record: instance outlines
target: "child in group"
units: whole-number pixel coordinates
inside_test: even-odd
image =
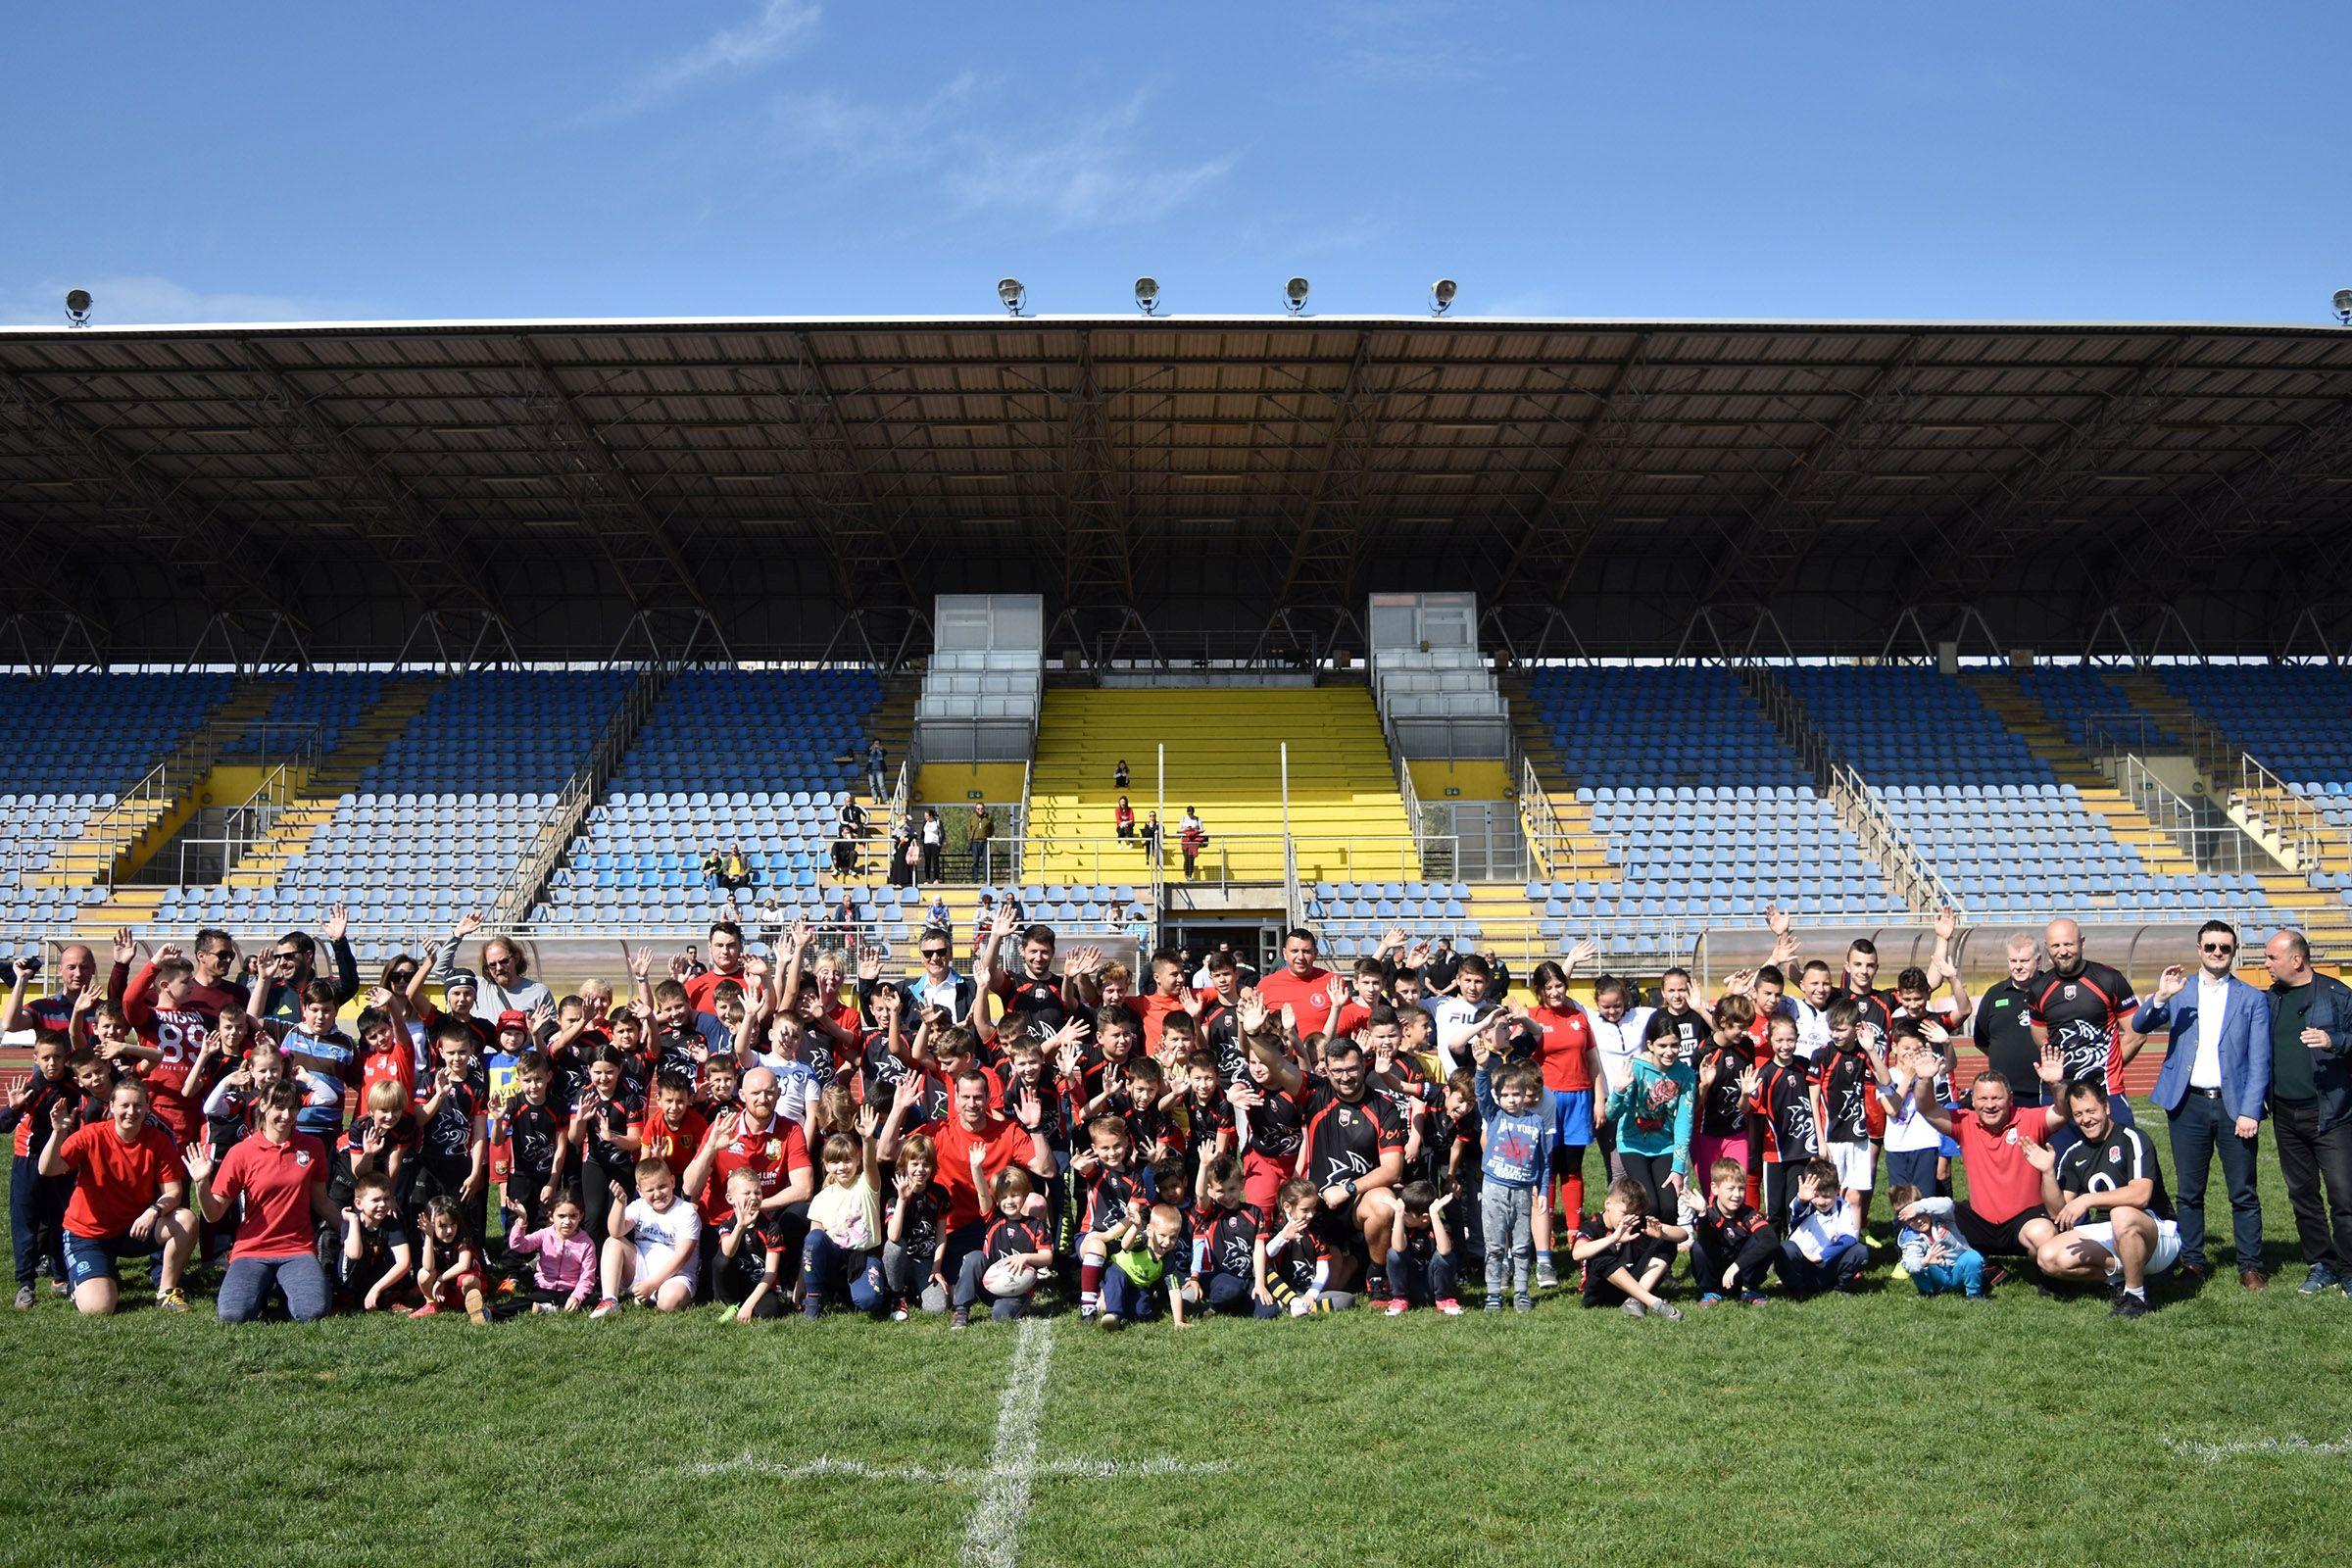
[[[1233,1081],[1227,1096],[1236,1108],[1237,1128],[1243,1147],[1243,1165],[1248,1200],[1265,1222],[1273,1223],[1279,1211],[1279,1193],[1295,1168],[1302,1139],[1301,1100],[1273,1078],[1273,1065],[1253,1051],[1247,1054],[1246,1078]]]
[[[1782,1013],[1768,1023],[1769,1059],[1745,1076],[1750,1113],[1757,1119],[1762,1139],[1762,1211],[1775,1226],[1786,1220],[1793,1198],[1793,1174],[1819,1155],[1817,1127],[1808,1065],[1798,1053],[1799,1031],[1797,1019]]]
[[[413,1317],[426,1317],[462,1306],[469,1320],[476,1324],[489,1323],[479,1249],[467,1233],[459,1200],[447,1194],[430,1199],[423,1212],[421,1252],[416,1282],[424,1301],[408,1314]]]
[[[1158,1198],[1156,1186],[1149,1171],[1134,1166],[1135,1141],[1128,1124],[1115,1114],[1101,1114],[1089,1123],[1090,1152],[1074,1158],[1071,1173],[1083,1195],[1078,1213],[1080,1275],[1079,1312],[1082,1321],[1093,1318],[1099,1308],[1100,1292],[1109,1249],[1108,1236],[1116,1226],[1140,1221],[1146,1207]]]
[[[1463,1311],[1455,1294],[1454,1245],[1445,1220],[1445,1210],[1456,1195],[1440,1196],[1431,1182],[1417,1181],[1405,1184],[1394,1208],[1386,1265],[1391,1293],[1385,1308],[1388,1316],[1401,1315],[1417,1302],[1430,1305],[1445,1315],[1457,1316]],[[1519,1277],[1524,1284],[1526,1269],[1523,1261]]]
[[[821,1316],[826,1298],[846,1296],[856,1310],[878,1316],[887,1306],[880,1250],[883,1235],[879,1201],[879,1147],[876,1135],[882,1119],[871,1104],[859,1108],[857,1137],[839,1133],[828,1136],[822,1148],[823,1185],[808,1206],[808,1228],[802,1258],[803,1315],[810,1321]]]
[[[1708,1043],[1700,1049],[1694,1067],[1697,1100],[1690,1166],[1693,1179],[1686,1182],[1682,1212],[1693,1220],[1708,1199],[1695,1190],[1695,1177],[1711,1170],[1718,1159],[1731,1158],[1745,1170],[1748,1158],[1748,1111],[1741,1080],[1754,1061],[1754,1045],[1751,1030],[1755,1017],[1754,1004],[1747,996],[1736,993],[1723,998],[1716,1005]]]
[[[639,1304],[654,1306],[665,1313],[678,1311],[693,1301],[702,1221],[697,1206],[678,1198],[677,1179],[664,1160],[640,1159],[633,1172],[638,1196],[632,1200],[616,1179],[609,1184],[608,1238],[603,1250],[603,1298],[590,1315],[601,1318],[617,1312],[623,1294]]]
[[[1780,1251],[1781,1238],[1768,1219],[1746,1201],[1747,1172],[1738,1160],[1722,1156],[1709,1167],[1709,1201],[1692,1226],[1691,1260],[1701,1307],[1718,1304],[1735,1292],[1742,1304],[1762,1304],[1766,1298],[1763,1289]]]
[[[1878,1092],[1888,1081],[1883,1048],[1874,1050],[1862,1037],[1860,1007],[1851,998],[1839,997],[1827,1010],[1831,1046],[1815,1062],[1815,1109],[1826,1160],[1834,1166],[1845,1204],[1855,1211],[1858,1226],[1867,1217],[1875,1177],[1877,1141],[1885,1129],[1885,1106]]]
[[[370,1311],[403,1306],[412,1274],[412,1247],[394,1200],[394,1183],[387,1173],[370,1170],[356,1177],[349,1206],[343,1209],[343,1242],[339,1256],[339,1304],[347,1310]]]
[[[1582,1302],[1587,1307],[1620,1306],[1628,1315],[1679,1320],[1683,1314],[1659,1295],[1679,1246],[1689,1233],[1650,1214],[1648,1186],[1631,1177],[1612,1182],[1599,1213],[1586,1220],[1571,1256],[1585,1267]],[[1636,1069],[1652,1064],[1654,1057],[1638,1060]]]
[[[1259,1214],[1248,1201],[1247,1181],[1241,1156],[1231,1151],[1215,1155],[1200,1170],[1201,1199],[1194,1231],[1200,1243],[1194,1268],[1200,1298],[1210,1312],[1274,1318],[1280,1311],[1270,1295],[1260,1296],[1254,1266],[1256,1244],[1263,1229]]]
[[[1313,1228],[1321,1212],[1320,1195],[1312,1183],[1302,1178],[1292,1178],[1278,1190],[1275,1206],[1282,1216],[1280,1227],[1261,1227],[1253,1262],[1256,1296],[1297,1317],[1352,1306],[1351,1293],[1331,1291],[1331,1251]]]
[[[591,1052],[587,1067],[587,1088],[580,1096],[569,1128],[569,1144],[580,1152],[582,1191],[589,1235],[608,1239],[612,1231],[609,1196],[617,1189],[624,1201],[632,1195],[644,1108],[643,1098],[624,1087],[626,1054],[619,1043],[620,1031],[616,1029],[614,1043]]]
[[[80,1118],[85,1123],[106,1119],[117,1073],[114,1063],[98,1054],[87,1046],[75,1048],[70,1059],[75,1083],[81,1092]]]
[[[395,1080],[414,1098],[418,1072],[418,1052],[406,1029],[400,1027],[389,1010],[371,1006],[362,1011],[355,1022],[361,1043],[360,1064],[361,1092],[364,1097],[378,1081]]]
[[[39,1174],[39,1153],[52,1122],[52,1107],[61,1103],[77,1112],[81,1094],[71,1069],[71,1041],[62,1030],[43,1028],[36,1033],[32,1071],[0,1110],[0,1131],[13,1131],[10,1201],[16,1281],[15,1307],[28,1310],[36,1300],[35,1281],[41,1259],[49,1259],[52,1289],[63,1295],[69,1291],[62,1220],[74,1184],[70,1176],[46,1177]]]
[[[398,1207],[407,1210],[417,1135],[409,1097],[396,1081],[381,1080],[367,1093],[363,1113],[335,1143],[328,1199],[339,1209],[351,1206],[360,1179],[371,1174],[382,1176],[390,1185]],[[261,1085],[257,1083],[240,1095],[244,1107],[257,1102]],[[257,1051],[253,1065],[257,1071],[263,1059]]]
[[[1673,1200],[1669,1175],[1687,1183],[1696,1083],[1693,1069],[1682,1060],[1682,1043],[1671,1019],[1661,1012],[1652,1018],[1642,1054],[1632,1060],[1628,1080],[1609,1095],[1605,1114],[1616,1130],[1616,1153],[1625,1178],[1641,1186],[1644,1195],[1643,1216],[1664,1215]]]
[[[760,1210],[761,1190],[758,1172],[738,1167],[727,1178],[726,1197],[731,1209],[729,1222],[718,1231],[718,1257],[713,1261],[715,1298],[723,1303],[722,1320],[740,1324],[781,1318],[785,1305],[779,1279],[785,1245],[781,1210]]]
[[[1783,1280],[1793,1298],[1802,1299],[1831,1289],[1849,1295],[1859,1291],[1861,1273],[1867,1261],[1867,1250],[1861,1239],[1861,1211],[1841,1188],[1841,1170],[1829,1160],[1815,1159],[1805,1167],[1791,1211],[1787,1238],[1781,1249],[1780,1265]]]
[[[1545,1208],[1558,1119],[1544,1100],[1543,1070],[1534,1060],[1496,1064],[1491,1030],[1483,1030],[1469,1039],[1475,1065],[1473,1087],[1480,1117],[1484,1152],[1479,1169],[1486,1278],[1485,1307],[1490,1311],[1501,1311],[1506,1267],[1510,1277],[1515,1310],[1532,1311],[1531,1278],[1537,1211]]]
[[[459,1205],[470,1235],[486,1228],[488,1200],[487,1133],[483,1096],[474,1076],[473,1041],[469,1030],[446,1018],[433,1028],[438,1070],[425,1089],[426,1097],[416,1108],[417,1146],[410,1203],[428,1204],[436,1198],[449,1197]]]
[[[298,1075],[306,1090],[305,1104],[297,1113],[295,1130],[312,1135],[330,1146],[343,1130],[342,1104],[344,1090],[358,1084],[358,1063],[354,1043],[336,1028],[338,1002],[333,984],[315,979],[302,992],[298,1026],[283,1034],[279,1044],[289,1069]],[[263,992],[268,988],[267,970],[257,970],[251,1012],[262,1014]]]
[[[510,1193],[502,1206],[508,1218],[507,1243],[509,1255],[517,1265],[525,1256],[533,1260],[533,1276],[519,1297],[533,1313],[576,1312],[584,1308],[597,1291],[597,1248],[584,1233],[585,1208],[576,1193],[566,1190],[545,1203],[545,1225],[534,1227],[528,1223],[527,1205]]]
[[[1188,1326],[1185,1311],[1188,1298],[1198,1298],[1198,1288],[1191,1276],[1184,1216],[1174,1204],[1153,1203],[1143,1226],[1125,1218],[1113,1229],[1109,1267],[1104,1276],[1101,1320],[1103,1329],[1115,1332],[1131,1321],[1147,1321],[1157,1314],[1155,1288],[1164,1288],[1172,1326],[1180,1331]]]
[[[519,1218],[518,1226],[511,1225],[508,1233],[539,1231],[549,1224],[550,1206],[557,1196],[569,1148],[569,1125],[550,1101],[554,1075],[547,1057],[537,1051],[526,1051],[516,1061],[512,1078],[515,1092],[498,1112],[495,1135],[509,1151],[502,1207]]]
[[[892,1192],[883,1250],[884,1281],[893,1298],[892,1318],[906,1322],[911,1304],[930,1314],[949,1309],[949,1283],[944,1275],[948,1191],[937,1183],[937,1149],[929,1135],[915,1134],[901,1142],[895,1161]]]
[[[639,1158],[661,1158],[675,1171],[682,1172],[701,1149],[710,1128],[709,1118],[696,1107],[694,1084],[684,1075],[664,1068],[655,1081],[650,1109],[639,1130]]]
[[[1925,1196],[1912,1183],[1891,1184],[1888,1197],[1898,1224],[1897,1241],[1902,1262],[1920,1295],[1927,1298],[1959,1289],[1969,1300],[1989,1299],[1991,1292],[1984,1255],[1971,1247],[1956,1225],[1954,1200],[1948,1197]]]
[[[1032,1185],[1029,1172],[1016,1164],[996,1175],[991,1196],[997,1216],[988,1229],[981,1248],[965,1257],[957,1280],[951,1325],[958,1330],[969,1326],[972,1308],[985,1293],[991,1299],[991,1317],[1002,1322],[1026,1316],[1039,1274],[1053,1264],[1042,1222],[1028,1215]]]
[[[1889,1187],[1912,1186],[1931,1198],[1942,1192],[1938,1176],[1943,1137],[1921,1111],[1920,1100],[1925,1096],[1933,1107],[1938,1082],[1947,1069],[1946,1061],[1926,1042],[1919,1020],[1898,1015],[1889,1032],[1894,1067],[1902,1069],[1877,1090],[1884,1106],[1884,1148]]]

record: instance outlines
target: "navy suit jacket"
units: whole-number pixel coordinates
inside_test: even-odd
[[[2271,1033],[2273,1006],[2269,994],[2232,975],[2226,987],[2224,1015],[2218,1047],[2223,1105],[2230,1116],[2260,1119],[2265,1115],[2271,1081]],[[2132,1020],[2132,1030],[2145,1036],[2170,1027],[2167,1054],[2151,1098],[2170,1114],[2187,1098],[2199,1028],[2200,980],[2193,978],[2169,1003],[2143,1002]]]

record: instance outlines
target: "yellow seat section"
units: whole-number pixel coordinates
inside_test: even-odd
[[[1165,865],[1170,881],[1182,877],[1177,826],[1188,807],[1199,811],[1209,839],[1203,873],[1233,881],[1277,882],[1283,877],[1283,743],[1289,743],[1289,821],[1302,880],[1416,880],[1422,871],[1370,692],[1360,687],[1070,690],[1046,692],[1036,747],[1023,871],[1024,882],[1133,882],[1149,876],[1139,848],[1113,844],[1114,764],[1123,758],[1131,768],[1130,800],[1140,827],[1160,803],[1159,748],[1165,746]]]

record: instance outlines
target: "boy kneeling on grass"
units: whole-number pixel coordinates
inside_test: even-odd
[[[1610,1186],[1600,1213],[1586,1220],[1571,1255],[1586,1268],[1582,1302],[1589,1307],[1620,1306],[1630,1317],[1652,1316],[1678,1321],[1684,1314],[1657,1294],[1688,1232],[1648,1214],[1648,1190],[1639,1181],[1621,1178]]]
[[[1187,1296],[1198,1300],[1199,1288],[1190,1274],[1190,1250],[1181,1210],[1169,1202],[1152,1204],[1143,1227],[1126,1218],[1115,1224],[1106,1239],[1111,1249],[1102,1282],[1101,1320],[1104,1330],[1117,1331],[1128,1321],[1147,1321],[1157,1314],[1157,1288],[1164,1288],[1172,1326],[1179,1331],[1189,1326],[1186,1316]]]

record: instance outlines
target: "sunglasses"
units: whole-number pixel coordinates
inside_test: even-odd
[[[2209,943],[2200,944],[2202,951],[2211,954],[2230,954],[2235,952],[2235,945],[2229,943]]]
[[[949,956],[949,949],[924,949],[920,951],[920,956],[926,958],[945,957]]]

